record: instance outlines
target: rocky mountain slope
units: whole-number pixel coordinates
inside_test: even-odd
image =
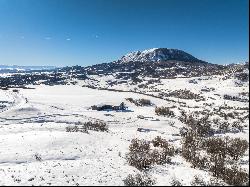
[[[160,48],[153,48],[151,49],[145,50],[141,52],[142,51],[137,51],[129,53],[124,56],[119,60],[122,62],[132,62],[130,61],[136,62],[134,61],[143,62],[162,62],[171,60],[189,62],[205,62],[200,60],[185,52],[181,50],[176,49]]]

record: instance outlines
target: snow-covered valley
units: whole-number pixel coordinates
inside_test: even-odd
[[[248,92],[248,82],[239,87],[234,84],[234,79],[223,80],[222,77],[215,76],[208,79],[206,77],[166,79],[162,79],[160,83],[156,83],[152,86],[162,91],[186,89],[205,98],[205,100],[185,99],[174,96],[167,99],[155,97],[153,92],[152,96],[141,93],[115,91],[87,88],[88,80],[84,81],[80,80],[73,84],[49,86],[45,85],[28,85],[29,89],[17,88],[12,88],[5,90],[0,90],[0,102],[3,106],[0,110],[0,185],[124,185],[124,180],[128,175],[145,172],[154,179],[156,185],[172,185],[175,180],[180,181],[182,185],[190,185],[196,176],[201,177],[207,183],[214,178],[208,169],[195,168],[179,152],[171,157],[171,162],[160,164],[153,164],[148,171],[140,171],[127,162],[127,155],[132,140],[137,138],[149,141],[159,136],[165,139],[178,150],[182,149],[183,138],[180,133],[181,129],[187,125],[180,120],[183,111],[190,113],[197,111],[207,111],[214,114],[211,119],[218,118],[219,121],[226,121],[216,112],[219,107],[224,114],[234,113],[233,117],[224,118],[230,123],[241,120],[241,130],[229,130],[222,133],[215,124],[211,124],[215,130],[214,136],[221,137],[239,138],[249,142],[249,123],[247,117],[249,113],[248,102],[225,100],[222,95],[237,95]],[[99,121],[107,124],[108,128],[106,132],[90,130],[86,133],[80,132],[67,132],[67,127],[90,121]],[[111,110],[100,111],[91,109],[91,106],[100,104],[119,105],[123,101],[128,109],[123,111]],[[235,162],[248,172],[249,160],[249,155],[246,151],[239,160]],[[156,107],[168,107],[174,112],[174,116],[164,116],[156,114]],[[138,106],[130,102],[127,98],[150,100],[151,106]],[[127,91],[132,90],[128,86],[116,86],[115,89]],[[198,84],[189,83],[192,79],[197,79]],[[205,89],[213,87],[212,91]],[[219,179],[221,185],[225,183]]]

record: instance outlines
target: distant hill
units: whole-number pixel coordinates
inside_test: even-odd
[[[14,73],[19,72],[34,71],[52,70],[56,69],[58,67],[52,66],[21,66],[15,65],[11,66],[7,65],[0,65],[0,73]]]

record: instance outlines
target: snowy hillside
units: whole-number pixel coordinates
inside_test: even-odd
[[[146,50],[142,51],[138,51],[129,53],[121,58],[121,62],[125,62],[124,63],[133,61],[146,62],[159,62],[171,60],[181,61],[192,62],[196,62],[201,61],[191,55],[183,51],[175,49],[161,48],[154,48]]]
[[[87,67],[76,66],[63,68],[52,71],[10,73],[5,76],[0,76],[0,185],[121,185],[232,185],[247,185],[249,169],[249,63],[222,66],[197,61],[194,57],[171,50],[153,49],[148,51],[128,55],[122,59],[125,63],[115,62],[95,65]],[[178,60],[170,60],[166,63],[160,60],[175,58],[178,53]]]

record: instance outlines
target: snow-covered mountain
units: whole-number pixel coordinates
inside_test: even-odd
[[[129,53],[122,57],[120,61],[125,63],[133,61],[133,62],[137,61],[142,62],[161,62],[171,60],[181,61],[188,62],[198,62],[202,61],[189,54],[181,50],[176,49],[160,48],[153,48],[151,49],[145,50],[141,52],[142,51],[137,51]]]

